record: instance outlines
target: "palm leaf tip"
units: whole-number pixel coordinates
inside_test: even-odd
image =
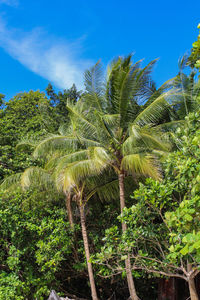
[[[22,173],[16,173],[18,174],[14,174],[4,179],[0,186],[0,189],[3,191],[7,191],[16,190],[16,188],[21,187],[20,182],[20,178],[21,180]]]

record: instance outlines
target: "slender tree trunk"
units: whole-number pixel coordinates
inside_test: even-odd
[[[189,279],[188,283],[189,285],[190,299],[193,300],[199,300],[199,298],[196,290],[194,278],[190,279]]]
[[[71,206],[71,195],[69,192],[66,196],[66,207],[68,215],[69,223],[70,223],[70,227],[73,228],[74,224],[73,220],[73,216]]]
[[[190,298],[192,300],[199,300],[199,299],[196,288],[195,283],[195,282],[194,278],[189,278],[188,281],[189,286]],[[192,268],[191,264],[188,263],[187,267],[187,271],[189,272],[193,269]]]
[[[93,272],[92,265],[90,261],[90,256],[89,245],[88,240],[86,227],[85,220],[84,206],[81,204],[79,204],[80,214],[81,222],[82,234],[83,238],[84,246],[86,257],[88,269],[89,278],[91,287],[92,299],[94,300],[98,300],[96,289]]]
[[[131,268],[130,254],[128,254],[128,258],[125,260],[125,264],[127,277],[128,286],[130,295],[132,300],[138,300],[138,299],[134,283],[132,275]],[[124,174],[122,171],[118,176],[119,181],[120,197],[120,203],[121,213],[125,207],[125,196],[124,179]],[[124,233],[127,229],[127,225],[124,223],[122,223],[122,230]]]

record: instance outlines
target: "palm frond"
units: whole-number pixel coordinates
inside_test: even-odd
[[[25,190],[31,188],[29,187],[43,188],[48,191],[53,190],[55,190],[55,187],[54,182],[51,176],[48,172],[43,169],[39,167],[33,167],[26,169],[24,173],[22,174],[21,179],[21,185],[24,191]]]
[[[159,166],[157,163],[156,159],[152,155],[148,155],[143,153],[141,154],[132,154],[124,156],[123,160],[122,158],[121,168],[129,172],[130,173],[134,173],[152,177],[152,178],[159,179],[161,178],[161,175]]]
[[[37,144],[35,141],[24,139],[25,140],[21,140],[16,146],[16,150],[19,151],[27,150],[35,148]]]
[[[141,87],[140,80],[137,79],[142,77],[141,76],[141,71],[139,67],[141,61],[137,61],[133,66],[131,66],[127,72],[124,72],[123,80],[121,84],[120,91],[119,104],[120,124],[121,127],[123,128],[126,121],[127,114],[129,106],[129,102],[141,93]]]
[[[186,52],[182,57],[179,58],[178,63],[179,70],[182,71],[188,64],[188,60],[189,56]]]
[[[148,106],[136,117],[133,123],[138,125],[143,126],[147,124],[157,124],[157,122],[161,119],[164,114],[170,110],[170,105],[168,101],[167,100],[173,95],[175,95],[176,91],[169,91],[162,94]]]
[[[171,146],[168,142],[167,144],[166,138],[165,140],[163,140],[157,136],[154,136],[150,133],[141,133],[141,139],[145,146],[149,149],[158,150],[168,152],[170,151]]]
[[[118,179],[114,179],[114,180],[107,181],[106,183],[95,182],[96,184],[96,186],[91,189],[87,195],[87,199],[89,199],[95,194],[97,194],[100,201],[106,201],[110,202],[111,200],[115,200],[119,198],[119,186]],[[89,187],[90,189],[90,186]]]
[[[97,134],[96,128],[92,122],[88,119],[84,113],[77,110],[77,104],[76,106],[70,105],[68,103],[67,107],[71,121],[75,130],[81,130],[81,132],[87,132],[87,136],[90,136],[91,138],[96,136]]]
[[[65,168],[62,168],[62,165],[58,165],[58,167],[56,171],[56,183],[58,188],[62,188],[65,191],[69,190],[75,186],[79,186],[82,181],[91,176],[98,175],[96,174],[101,174],[106,167],[107,165],[101,162],[94,159],[87,159],[85,160],[77,161],[70,164]]]
[[[155,91],[155,84],[153,80],[151,78],[151,74],[155,65],[158,60],[159,59],[155,59],[151,61],[147,65],[146,67],[142,68],[141,69],[137,76],[135,81],[135,85],[137,86],[136,90],[138,90],[137,94],[136,95],[138,98],[137,102],[141,105],[144,102],[146,102],[146,98],[151,96],[153,91]]]
[[[184,120],[176,120],[168,122],[167,122],[156,126],[155,129],[156,130],[158,129],[160,131],[168,132],[172,130],[176,129],[176,128],[184,125],[186,121]],[[154,130],[154,129],[155,128],[151,129]]]
[[[142,152],[151,152],[154,150],[156,150],[164,152],[169,152],[171,146],[169,142],[163,135],[161,131],[159,131],[157,127],[152,127],[152,128],[148,126],[141,127],[137,125],[131,125],[129,129],[129,136],[125,141],[123,144],[123,154],[125,155],[133,153],[136,153],[137,149],[142,149]]]
[[[104,92],[103,81],[102,76],[103,78],[102,71],[102,67],[99,61],[91,68],[91,69],[86,71],[85,74],[85,79],[84,81],[86,92],[83,97],[86,102],[90,105],[91,105],[100,111],[104,110],[103,109],[103,96]]]
[[[165,93],[169,91],[174,88],[174,85],[176,78],[175,76],[174,78],[172,78],[168,80],[157,89],[155,89],[155,91],[153,93],[144,104],[143,106],[143,110],[144,109],[150,105],[150,104],[154,102],[154,100],[155,100],[164,93]]]
[[[80,150],[70,153],[62,155],[64,154],[60,152],[55,153],[52,158],[49,159],[45,166],[45,169],[48,170],[54,170],[59,164],[63,168],[67,167],[67,165],[73,162],[83,160],[81,159],[86,159],[88,156],[88,150],[84,149],[85,150]]]
[[[87,138],[84,137],[80,135],[77,135],[77,137],[80,143],[80,147],[81,145],[83,149],[84,146],[85,148],[90,147],[102,146],[102,145],[98,140],[94,140]]]
[[[95,117],[96,115],[96,120],[97,134],[96,138],[100,141],[102,145],[106,146],[111,140],[115,143],[118,143],[117,139],[115,138],[115,134],[114,129],[115,131],[116,126],[109,126],[105,120],[104,115],[97,112],[96,111]],[[111,120],[111,115],[110,118]]]
[[[22,173],[18,173],[11,175],[5,178],[1,184],[0,185],[0,189],[2,190],[9,191],[7,190],[11,191],[15,191],[14,190],[21,187],[20,181],[21,179]]]
[[[120,122],[120,115],[118,114],[104,114],[103,113],[102,118],[109,127],[118,126],[119,126]]]
[[[90,147],[89,149],[88,147],[89,157],[89,158],[93,160],[97,165],[101,165],[105,167],[107,165],[111,164],[112,158],[106,150],[105,148],[101,147]]]
[[[73,133],[73,128],[72,123],[71,125],[68,121],[67,123],[61,124],[59,128],[58,129],[58,133],[62,136],[67,136],[71,135],[72,131]]]
[[[67,136],[53,135],[49,137],[48,137],[40,142],[35,149],[33,153],[33,156],[37,158],[40,157],[45,158],[47,154],[47,153],[51,153],[56,150],[62,151],[64,149],[67,151],[71,151],[71,152],[78,149],[79,139],[78,141],[77,137],[71,136]]]
[[[125,78],[130,69],[131,65],[131,54],[127,57],[123,58],[119,57],[118,59],[113,61],[111,66],[111,70],[109,74],[106,86],[106,91],[107,111],[111,114],[115,114],[120,112],[120,99],[121,89]]]

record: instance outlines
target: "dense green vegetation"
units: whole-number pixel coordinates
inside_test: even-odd
[[[110,63],[105,80],[100,63],[85,72],[85,91],[77,91],[75,86],[57,94],[49,83],[45,94],[38,91],[18,94],[6,103],[0,95],[0,242],[0,300],[47,299],[50,290],[54,289],[62,295],[85,299],[127,299],[130,295],[133,300],[157,299],[157,288],[160,278],[176,277],[186,281],[191,300],[199,300],[194,280],[200,272],[200,176],[200,81],[197,76],[199,71],[199,36],[192,49],[191,55],[180,60],[180,71],[175,78],[168,81],[157,89],[151,75],[155,60],[143,68],[140,61],[135,63],[133,56],[119,57]],[[190,68],[190,73],[184,73],[184,67]]]

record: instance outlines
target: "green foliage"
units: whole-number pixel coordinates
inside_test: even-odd
[[[12,300],[20,300],[24,299],[24,296],[22,296],[23,292],[26,290],[25,285],[25,283],[21,281],[19,277],[13,273],[9,274],[5,272],[1,272],[0,275],[0,298],[1,300],[5,299]]]
[[[100,265],[100,273],[107,274],[115,274],[124,272],[121,261],[127,257],[128,253],[131,257],[133,266],[133,272],[137,275],[141,276],[145,273],[149,273],[155,276],[176,276],[187,280],[188,276],[195,276],[200,268],[200,244],[199,240],[200,236],[199,226],[200,218],[200,193],[199,182],[200,160],[200,134],[199,111],[189,115],[186,119],[185,127],[177,130],[176,136],[179,150],[170,154],[163,164],[165,172],[163,181],[159,182],[152,179],[146,179],[145,184],[140,183],[139,189],[134,192],[133,201],[135,203],[132,207],[123,209],[123,214],[118,217],[121,222],[125,222],[128,228],[125,233],[121,233],[117,226],[112,227],[106,231],[104,242],[105,244],[98,255],[97,254],[93,261]],[[192,275],[187,272],[187,267],[188,261],[192,266]],[[141,270],[139,274],[137,270]]]
[[[63,92],[59,91],[57,95],[55,91],[54,92],[53,86],[49,83],[46,89],[46,92],[50,100],[50,104],[54,111],[54,117],[57,124],[59,126],[68,121],[67,114],[68,116],[67,104],[68,102],[73,104],[77,102],[80,99],[82,92],[77,90],[77,89],[74,83],[71,88],[63,91]]]
[[[36,245],[39,248],[36,252],[36,260],[39,266],[41,266],[41,271],[45,273],[45,276],[50,277],[54,273],[61,269],[61,262],[65,259],[66,255],[71,254],[72,246],[72,237],[70,233],[69,227],[65,220],[65,211],[60,211],[62,212],[58,212],[58,216],[54,215],[55,219],[52,219],[52,216],[44,218],[39,226],[33,228],[39,235],[40,239]]]
[[[170,235],[170,243],[171,245],[169,249],[170,251],[168,258],[172,260],[179,258],[191,256],[195,259],[196,263],[200,261],[200,235],[199,224],[200,218],[199,214],[200,206],[200,196],[195,195],[192,199],[188,200],[183,200],[179,206],[175,211],[171,212],[167,212],[165,215],[166,221],[171,230]]]
[[[51,108],[49,102],[43,93],[30,91],[29,93],[21,93],[17,95],[7,103],[0,111],[0,179],[15,172],[18,172],[37,162],[30,156],[30,150],[26,152],[22,151],[16,151],[16,144],[23,139],[32,137],[36,140],[45,135],[47,131],[54,131],[55,125],[53,121],[52,109]]]
[[[189,61],[192,67],[194,67],[198,69],[200,69],[200,33],[197,38],[197,42],[196,40],[192,45],[192,48],[190,58],[189,56]],[[198,24],[197,28],[200,29],[200,24]]]
[[[50,99],[47,98],[44,93],[31,91],[27,93],[26,92],[18,94],[9,101],[3,104],[3,95],[0,95],[0,181],[4,177],[23,170],[38,163],[30,154],[33,147],[27,147],[25,152],[23,149],[16,149],[16,145],[21,141],[31,140],[32,146],[43,137],[50,133],[52,134],[56,132],[60,125],[68,122],[67,111],[66,107],[67,103],[67,99],[71,100],[72,102],[77,100],[80,96],[80,92],[77,91],[75,85],[72,88],[56,95],[53,90],[49,91]],[[54,94],[54,98],[52,98],[52,93]]]
[[[60,284],[58,273],[63,272],[62,267],[66,260],[71,260],[73,234],[66,219],[66,214],[64,210],[56,206],[52,207],[48,205],[44,208],[34,206],[31,210],[24,209],[23,203],[26,202],[25,198],[33,197],[33,192],[24,194],[17,192],[11,195],[1,195],[0,206],[0,241],[1,245],[0,256],[1,265],[0,280],[0,299],[10,299],[32,299],[32,297],[40,299],[46,299],[51,287],[58,288]]]
[[[177,77],[168,81],[157,90],[151,78],[151,73],[155,60],[142,69],[140,61],[133,64],[131,55],[127,57],[120,57],[112,62],[107,71],[107,80],[104,81],[100,62],[85,73],[85,83],[86,89],[84,93],[77,91],[76,87],[56,93],[50,83],[46,89],[47,97],[41,92],[20,93],[8,102],[3,101],[4,96],[0,94],[0,180],[6,179],[7,191],[0,193],[0,299],[46,299],[51,289],[62,291],[66,296],[68,292],[85,297],[90,297],[86,260],[79,222],[80,214],[76,203],[84,205],[91,254],[98,253],[91,258],[95,272],[95,278],[101,299],[109,299],[114,292],[119,299],[129,298],[124,289],[126,272],[125,261],[130,254],[132,265],[132,272],[136,278],[143,277],[142,282],[148,285],[151,281],[150,277],[169,276],[174,275],[186,279],[187,262],[191,263],[194,277],[200,269],[200,233],[199,229],[200,215],[200,159],[199,82],[195,82],[195,73],[185,76],[181,69]],[[128,206],[119,217],[119,184],[117,175],[124,175],[126,201]],[[74,225],[72,230],[67,220],[63,191],[71,194]],[[198,41],[194,44],[190,59],[192,66],[198,67]],[[170,148],[169,136],[176,141],[176,152],[166,156]],[[185,122],[180,121],[187,113],[195,109],[195,113],[190,113]],[[122,222],[128,224],[124,234],[120,228]],[[166,158],[162,163],[162,170],[158,160],[161,156]],[[155,178],[144,180],[145,175]],[[143,284],[139,282],[139,292]],[[93,201],[87,202],[91,197]]]

